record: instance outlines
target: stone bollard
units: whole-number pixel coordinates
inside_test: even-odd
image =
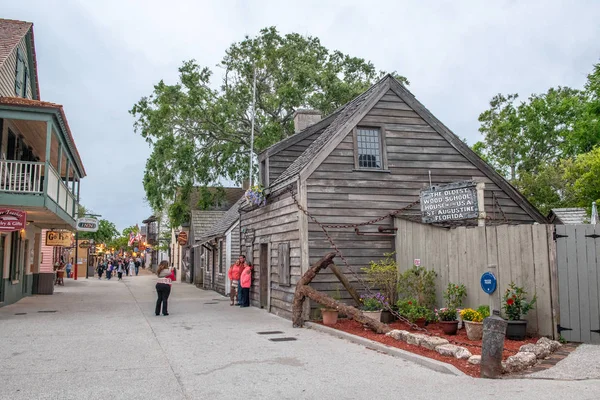
[[[483,320],[483,337],[481,363],[481,378],[498,378],[503,372],[501,363],[503,354],[504,342],[507,325],[507,321],[506,321],[497,315],[493,315]]]

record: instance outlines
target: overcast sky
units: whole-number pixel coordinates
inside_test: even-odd
[[[144,201],[142,178],[146,159],[150,151],[144,140],[133,132],[133,119],[127,112],[139,98],[152,92],[153,85],[161,79],[175,84],[178,68],[183,60],[193,59],[212,68],[220,61],[227,47],[247,35],[256,35],[261,28],[275,24],[282,33],[295,32],[319,37],[326,47],[370,60],[381,70],[399,72],[411,81],[410,90],[445,124],[471,144],[479,139],[477,118],[495,93],[519,93],[523,98],[559,85],[581,88],[594,63],[600,62],[600,1],[373,1],[292,1],[102,0],[0,0],[0,17],[33,22],[42,100],[63,104],[88,176],[82,182],[82,203],[123,229],[148,217],[152,213]]]

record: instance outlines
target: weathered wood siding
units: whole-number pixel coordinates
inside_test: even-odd
[[[36,73],[29,68],[29,61],[26,43],[26,37],[24,37],[16,48],[15,47],[6,60],[0,67],[0,96],[12,97],[16,97],[15,88],[17,54],[17,47],[19,48],[25,60],[25,64],[28,70],[28,78],[26,82],[27,87],[26,98],[32,99],[31,80],[32,73]]]
[[[300,257],[300,247],[298,225],[298,210],[289,194],[285,194],[266,206],[247,212],[242,212],[240,227],[244,231],[254,230],[254,239],[251,256],[254,266],[253,279],[251,291],[251,304],[259,307],[260,297],[259,289],[260,285],[260,245],[265,243],[270,244],[270,261],[269,272],[271,281],[270,290],[271,296],[270,300],[271,312],[285,318],[291,319],[291,313],[294,289],[300,275],[301,262]],[[277,273],[278,243],[286,242],[290,244],[290,258],[291,280],[292,286],[279,286]],[[246,247],[243,239],[242,248]]]
[[[493,209],[492,191],[508,219],[525,223],[533,223],[533,219],[506,194],[430,126],[393,92],[389,91],[367,114],[357,126],[362,127],[380,127],[384,135],[388,166],[387,171],[355,171],[354,134],[349,133],[307,180],[308,209],[320,222],[339,224],[361,223],[406,206],[418,199],[421,189],[429,185],[429,170],[434,184],[476,179],[486,183],[485,198],[487,215],[500,218],[499,211]],[[384,253],[394,251],[394,238],[377,236],[357,236],[352,228],[329,230],[336,243],[347,258],[353,270],[357,273],[371,261],[381,259]],[[309,219],[309,252],[311,265],[331,249],[320,228]],[[343,298],[350,298],[333,274],[324,271],[320,273],[311,285],[317,289],[333,293],[338,286]],[[378,225],[391,226],[393,222],[387,219],[377,224],[360,228],[361,232],[376,232]],[[346,270],[351,281],[356,280]],[[342,261],[336,258],[336,263],[341,265]]]
[[[231,253],[230,257],[231,263],[232,264],[236,261],[241,253],[240,250],[240,225],[238,221],[234,227],[231,232]]]
[[[289,165],[309,147],[316,138],[320,136],[324,129],[322,129],[310,136],[269,157],[269,182],[274,182]]]
[[[511,282],[524,287],[529,294],[529,300],[535,292],[537,296],[536,307],[523,318],[528,320],[528,333],[552,336],[557,323],[552,306],[551,283],[552,269],[556,270],[556,264],[550,261],[550,251],[554,245],[551,225],[505,225],[486,227],[461,227],[454,229],[445,229],[404,220],[397,219],[396,255],[400,273],[412,266],[415,259],[420,259],[423,267],[434,270],[437,274],[436,287],[437,306],[444,306],[443,293],[449,283],[464,284],[467,290],[464,306],[473,308],[490,303],[490,296],[483,292],[480,285],[480,279],[483,272],[491,271],[496,275],[498,282],[497,290],[493,295],[498,307],[501,297]],[[487,265],[496,265],[496,270],[490,270]]]

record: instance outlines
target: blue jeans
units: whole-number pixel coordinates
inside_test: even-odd
[[[239,282],[237,290],[237,301],[238,305],[242,306],[242,294],[241,281],[237,281]]]

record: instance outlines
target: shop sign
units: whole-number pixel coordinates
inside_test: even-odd
[[[21,210],[9,209],[0,209],[0,232],[6,232],[17,231],[25,228],[26,224],[26,212]]]
[[[81,232],[97,232],[98,230],[99,225],[98,224],[98,220],[94,218],[90,218],[84,217],[86,218],[81,218],[77,219],[77,230]]]
[[[70,247],[72,244],[72,233],[68,231],[46,231],[46,246],[53,246]]]
[[[90,248],[91,245],[89,241],[81,241],[79,244],[79,248],[86,249]]]
[[[181,231],[183,232],[180,232],[177,239],[178,243],[180,246],[184,246],[186,245],[188,240],[188,236],[186,232],[185,231]]]

